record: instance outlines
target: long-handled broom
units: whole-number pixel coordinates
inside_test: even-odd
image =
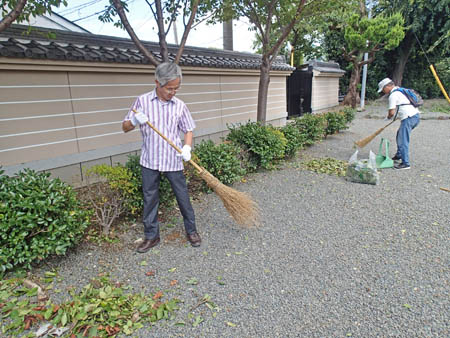
[[[393,123],[394,123],[397,117],[399,107],[397,105],[397,110],[394,117],[392,121],[385,126],[379,129],[374,133],[358,141],[354,142],[357,147],[362,148],[364,147],[369,143],[378,135],[382,132],[389,126]]]
[[[204,168],[199,165],[191,159],[189,162],[197,171],[199,175],[215,193],[219,196],[228,212],[233,218],[237,224],[248,227],[259,225],[259,209],[256,203],[252,200],[248,194],[236,190],[223,184],[215,177]],[[147,121],[147,123],[152,129],[175,149],[179,154],[182,150],[178,147],[155,127],[151,123]],[[138,113],[137,111],[133,109],[134,113]]]

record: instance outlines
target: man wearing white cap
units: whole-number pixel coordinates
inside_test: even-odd
[[[419,124],[420,120],[419,110],[411,104],[407,96],[402,93],[394,83],[390,78],[386,78],[378,83],[378,93],[382,92],[385,94],[389,95],[388,114],[388,119],[393,118],[398,108],[398,118],[402,121],[397,132],[396,140],[397,144],[397,151],[395,155],[392,159],[395,161],[401,160],[401,163],[397,163],[394,168],[399,170],[410,169],[409,154],[409,147],[411,131]]]

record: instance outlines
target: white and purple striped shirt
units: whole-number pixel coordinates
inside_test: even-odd
[[[160,100],[157,95],[155,90],[139,96],[124,119],[124,121],[130,120],[134,109],[147,115],[149,122],[171,141],[180,148],[182,147],[180,132],[186,133],[195,129],[195,123],[190,112],[185,103],[174,96],[170,101],[165,102]],[[182,158],[177,156],[177,151],[167,142],[146,124],[140,125],[140,130],[143,137],[143,142],[140,160],[140,164],[144,167],[162,172],[183,170]]]

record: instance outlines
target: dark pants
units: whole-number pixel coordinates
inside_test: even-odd
[[[158,210],[159,204],[159,188],[161,176],[161,172],[143,167],[142,168],[143,194],[144,198],[144,212],[143,217],[145,239],[152,239],[159,236]],[[177,200],[179,208],[183,217],[185,229],[188,234],[196,231],[194,211],[191,204],[185,178],[182,171],[163,172],[163,174],[166,176],[170,183]]]

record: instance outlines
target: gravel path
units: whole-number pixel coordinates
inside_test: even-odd
[[[450,152],[450,120],[438,119],[449,115],[429,113],[413,133],[411,148],[411,170],[398,172],[392,169],[381,170],[380,184],[376,186],[347,182],[344,178],[306,171],[298,164],[306,157],[331,157],[347,161],[353,152],[353,142],[370,134],[387,123],[381,119],[384,105],[377,104],[358,114],[350,129],[333,136],[301,152],[296,160],[289,162],[280,170],[251,175],[247,183],[236,185],[237,189],[249,192],[262,208],[263,225],[256,229],[243,229],[233,224],[216,195],[211,194],[194,204],[199,229],[203,242],[201,248],[191,248],[184,240],[180,218],[175,220],[176,227],[162,230],[162,243],[146,254],[136,254],[134,241],[142,235],[140,223],[128,231],[122,243],[106,250],[90,244],[79,247],[64,258],[49,264],[56,265],[62,280],[60,290],[69,285],[82,286],[101,271],[108,271],[113,278],[132,286],[137,291],[154,292],[161,289],[168,298],[177,297],[183,301],[173,320],[159,322],[154,326],[139,330],[132,336],[141,337],[441,337],[450,337],[449,267],[450,259],[449,231],[450,215],[450,194],[439,187],[450,188],[449,156]],[[367,158],[369,149],[377,152],[379,137],[359,153],[361,158]],[[397,124],[381,134],[390,140],[394,148]],[[207,293],[217,308],[213,310],[198,302]],[[199,315],[204,320],[198,325],[192,325]],[[150,269],[156,272],[154,276],[145,276]]]

